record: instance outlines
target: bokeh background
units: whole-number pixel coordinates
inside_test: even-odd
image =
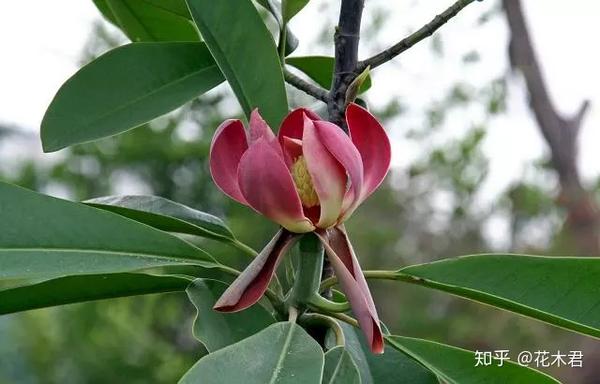
[[[347,224],[364,267],[385,269],[472,253],[505,252],[551,255],[599,255],[600,141],[600,59],[596,37],[600,35],[600,5],[590,1],[522,0],[522,14],[529,28],[528,34],[507,22],[507,10],[515,18],[515,1],[488,0],[472,5],[431,38],[373,72],[373,86],[365,98],[373,113],[382,119],[393,142],[393,169],[384,185]],[[91,0],[0,2],[0,179],[49,194],[78,201],[109,194],[156,194],[224,217],[240,239],[260,249],[276,230],[274,226],[218,192],[207,171],[208,146],[215,128],[223,119],[242,115],[230,90],[225,84],[174,112],[126,134],[48,154],[42,152],[38,132],[43,113],[60,85],[81,66],[104,52],[127,41],[122,33],[102,19]],[[191,336],[191,324],[196,313],[183,294],[167,294],[71,305],[0,317],[0,384],[77,383],[173,383],[202,355],[202,348]],[[482,350],[509,349],[514,357],[521,350],[584,351],[584,368],[548,368],[565,383],[599,384],[600,342],[511,314],[415,286],[383,282],[372,284],[382,318],[396,334],[429,338],[463,347]],[[361,57],[378,52],[424,24],[454,1],[367,0],[361,40]],[[301,41],[296,54],[333,54],[332,39],[339,1],[313,0],[290,25]],[[547,126],[531,109],[541,107],[564,135],[551,150],[543,133]],[[535,88],[525,75],[536,69],[522,49],[528,37],[544,81]],[[290,88],[291,104],[312,106],[314,101]],[[217,256],[235,263],[236,255],[207,242]],[[540,98],[540,91],[545,89],[549,98]],[[570,136],[577,145],[568,145]]]

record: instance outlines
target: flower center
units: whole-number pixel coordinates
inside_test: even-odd
[[[319,200],[314,188],[310,174],[309,174],[306,162],[303,156],[299,156],[294,162],[291,167],[291,173],[300,198],[303,205],[308,208],[319,205]]]

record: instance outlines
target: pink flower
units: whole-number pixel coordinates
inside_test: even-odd
[[[389,139],[379,122],[365,109],[355,104],[350,104],[345,112],[349,135],[345,134],[337,125],[324,121],[307,109],[296,109],[285,118],[276,137],[256,109],[251,115],[248,133],[240,120],[227,120],[217,129],[211,145],[210,166],[212,177],[219,188],[227,195],[281,225],[283,228],[221,297],[214,308],[223,311],[238,311],[255,303],[265,291],[281,258],[301,233],[314,232],[320,238],[338,279],[374,352],[383,352],[383,342],[377,314],[372,298],[343,225],[354,211],[382,182],[389,169],[391,153]]]

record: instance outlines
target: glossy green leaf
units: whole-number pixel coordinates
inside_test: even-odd
[[[470,351],[430,341],[412,338],[395,336],[388,336],[385,341],[395,348],[420,362],[448,384],[505,384],[509,383],[546,384],[556,384],[558,381],[540,372],[517,364],[511,361],[504,361],[501,367],[497,363],[487,366],[481,366],[475,367],[476,363],[475,354]]]
[[[395,384],[400,383],[423,384],[438,384],[437,378],[428,370],[414,360],[399,352],[387,344],[383,355],[373,355],[361,332],[346,323],[341,324],[345,337],[346,344],[345,347],[358,368],[362,384]]]
[[[509,255],[475,255],[446,260],[404,268],[398,272],[400,278],[412,280],[416,283],[511,311],[556,325],[568,329],[600,338],[600,258],[589,257],[552,257]]]
[[[232,313],[225,313],[214,311],[213,307],[217,300],[228,286],[218,281],[202,279],[196,279],[187,289],[188,297],[197,309],[198,314],[194,324],[194,335],[206,348],[210,353],[240,341],[257,333],[275,322],[273,316],[261,305],[257,304],[243,311]]]
[[[361,384],[360,375],[358,369],[351,356],[343,347],[339,346],[328,351],[325,355],[325,360],[322,384]]]
[[[94,207],[107,210],[165,231],[199,236],[219,240],[234,241],[234,236],[230,230],[220,218],[191,208],[164,198],[153,196],[125,195],[123,196],[110,196],[97,198],[86,201],[85,203]]]
[[[286,63],[298,69],[304,73],[315,82],[325,89],[329,89],[331,87],[334,67],[334,58],[327,56],[298,56],[296,57],[290,57],[286,58]],[[371,87],[371,79],[368,75],[359,89],[359,93],[363,93]]]
[[[10,184],[0,183],[0,268],[0,279],[48,279],[61,276],[126,272],[155,267],[194,263],[209,267],[216,265],[210,255],[177,237],[112,213],[87,206],[39,194]]]
[[[320,383],[323,371],[324,357],[322,350],[318,343],[313,339],[299,326],[291,323],[284,322],[271,325],[259,333],[230,346],[223,348],[200,359],[186,374],[180,381],[181,384],[218,384],[229,383],[258,384],[297,384]]]
[[[258,108],[262,116],[273,129],[277,128],[288,111],[287,99],[282,71],[276,47],[272,37],[251,0],[187,0],[193,18],[215,60],[234,92],[247,117],[254,108]]]
[[[221,83],[224,79],[205,45],[201,43],[171,42],[173,43],[132,43],[112,50],[82,68],[66,82],[62,86],[52,101],[42,121],[41,132],[43,146],[45,151],[55,151],[70,145],[93,140],[123,132],[147,122],[172,110]]]
[[[184,278],[171,276],[161,276],[138,273],[118,273],[112,274],[68,276],[0,291],[0,314],[5,314],[41,308],[88,301],[148,294],[182,291],[190,284],[190,280]]]
[[[199,37],[192,22],[184,0],[92,0],[106,19],[122,30],[129,39],[134,42],[147,41],[199,41]]]
[[[298,13],[308,4],[309,0],[283,0],[283,19],[287,22],[291,19]]]

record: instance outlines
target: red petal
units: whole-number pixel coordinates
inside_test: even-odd
[[[298,108],[288,114],[282,123],[278,133],[278,138],[282,148],[284,144],[284,137],[288,137],[294,139],[302,139],[303,134],[304,118],[304,114],[310,119],[315,121],[321,118],[313,112],[307,109],[303,108]]]
[[[251,144],[261,138],[265,138],[269,142],[273,140],[275,136],[272,130],[261,116],[258,109],[254,109],[251,114],[249,124],[249,140],[250,144]]]
[[[364,189],[361,195],[361,201],[368,197],[381,183],[385,177],[389,169],[391,157],[391,147],[388,136],[379,122],[364,108],[352,102],[347,108],[346,113],[346,119],[349,131],[350,137],[360,153],[362,159],[364,171]]]
[[[238,169],[238,179],[241,192],[248,204],[257,211],[292,232],[301,233],[313,231],[315,226],[304,215],[300,199],[297,192],[291,175],[282,158],[272,146],[262,137],[256,141],[242,156]]]
[[[315,125],[324,122],[314,122],[304,115],[304,128],[302,144],[302,150],[313,185],[315,191],[319,199],[320,211],[320,217],[316,226],[322,228],[327,228],[334,225],[337,221],[341,214],[343,199],[346,191],[347,177],[344,168],[328,150],[323,144],[317,132]],[[352,143],[348,140],[349,145],[353,147]]]
[[[339,282],[347,297],[352,307],[352,311],[356,317],[373,353],[380,354],[384,352],[384,342],[376,309],[367,284],[351,244],[343,227],[336,227],[330,229],[325,233],[316,232],[323,244],[329,260],[334,270]]]
[[[243,154],[248,148],[247,140],[243,125],[240,120],[225,120],[218,128],[213,137],[210,150],[210,169],[212,177],[216,185],[226,194],[232,198],[243,204],[247,204],[240,190],[238,183],[238,167]]]
[[[295,241],[300,236],[289,232],[282,228],[258,255],[227,289],[215,304],[214,309],[221,312],[233,312],[240,311],[249,307],[257,302],[262,296],[267,289],[277,267],[282,258]]]
[[[335,124],[323,121],[316,121],[314,124],[321,140],[328,150],[345,169],[348,174],[350,181],[350,185],[344,200],[344,217],[339,221],[343,221],[354,209],[358,204],[363,188],[363,164],[360,153],[347,135]]]

